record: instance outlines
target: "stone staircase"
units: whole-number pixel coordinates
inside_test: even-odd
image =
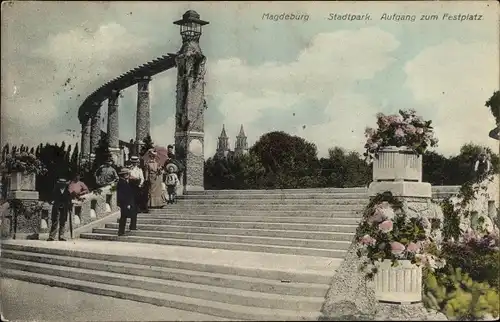
[[[351,188],[317,192],[302,190],[290,192],[277,190],[249,192],[219,191],[210,191],[181,197],[176,204],[138,216],[138,230],[125,237],[117,237],[118,223],[111,223],[102,228],[94,229],[92,233],[82,234],[80,238],[186,246],[285,254],[317,256],[335,258],[342,258],[350,244],[363,208],[367,201],[366,189]]]
[[[318,320],[331,279],[344,257],[353,237],[364,206],[368,200],[367,190],[363,188],[325,189],[250,191],[206,191],[181,197],[177,204],[139,216],[138,230],[122,237],[117,236],[117,223],[112,222],[89,233],[82,233],[79,239],[66,243],[53,243],[29,240],[7,240],[2,242],[1,275],[5,278],[11,278],[158,305],[207,315],[207,320]],[[438,191],[441,197],[449,192]]]

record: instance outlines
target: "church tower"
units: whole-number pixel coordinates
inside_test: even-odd
[[[247,137],[244,131],[243,125],[241,125],[239,134],[237,135],[236,140],[235,151],[234,151],[237,156],[245,154],[248,152],[248,148]]]
[[[225,130],[225,126],[223,125],[221,133],[218,139],[216,154],[219,157],[225,157],[227,156],[230,149],[229,148],[229,139],[227,135]]]

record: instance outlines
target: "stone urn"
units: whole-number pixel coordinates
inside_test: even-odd
[[[422,182],[422,157],[412,150],[405,147],[388,146],[381,149],[374,160],[373,165],[373,182],[382,181],[397,181]]]
[[[374,277],[375,297],[379,302],[400,303],[417,303],[422,301],[422,287],[423,283],[422,278],[422,267],[411,263],[409,260],[402,260],[398,261],[398,266],[393,267],[391,260],[385,260],[382,262],[377,262],[376,265],[378,270]]]
[[[36,176],[35,173],[14,172],[10,174],[10,189],[8,190],[15,191],[34,191],[35,189]]]

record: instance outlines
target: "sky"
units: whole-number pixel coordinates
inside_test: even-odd
[[[495,127],[494,119],[484,102],[499,88],[499,7],[496,1],[458,2],[199,2],[30,2],[2,3],[1,50],[2,67],[1,114],[1,143],[36,145],[42,142],[79,142],[81,129],[77,116],[78,107],[88,95],[104,83],[136,67],[163,55],[177,52],[182,44],[178,27],[172,24],[187,10],[194,10],[211,23],[203,28],[200,44],[207,59],[205,133],[205,157],[211,157],[215,151],[218,137],[224,123],[232,149],[242,123],[251,146],[265,132],[281,131],[300,136],[316,144],[319,157],[327,155],[328,149],[336,146],[363,152],[365,126],[375,126],[377,112],[392,114],[401,109],[414,109],[426,119],[432,120],[439,143],[435,150],[446,155],[457,155],[462,144],[471,142],[498,149],[498,142],[488,137],[488,132]],[[155,76],[151,83],[151,132],[154,142],[161,145],[173,143],[174,127],[176,69],[171,69]],[[137,85],[124,90],[119,102],[120,138],[127,141],[135,136]],[[265,13],[307,15],[308,19],[275,21],[266,18]],[[329,20],[330,14],[370,15],[370,20]],[[415,21],[397,21],[380,18],[395,15],[415,15]],[[447,20],[457,14],[475,15],[477,20]],[[422,14],[439,16],[437,21],[420,21]],[[107,101],[101,111],[103,130],[106,126]]]

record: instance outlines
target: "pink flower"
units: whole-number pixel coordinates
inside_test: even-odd
[[[405,129],[406,129],[406,132],[410,134],[414,134],[416,133],[416,129],[415,126],[414,126],[410,124],[408,125],[407,125]]]
[[[405,135],[404,131],[400,128],[397,128],[395,131],[394,135],[397,137],[401,138],[405,136]]]
[[[393,230],[393,222],[390,220],[386,220],[381,223],[380,223],[378,227],[382,232],[387,233]]]
[[[391,252],[392,254],[398,256],[396,255],[401,255],[404,251],[405,250],[405,246],[402,244],[398,242],[391,242],[390,244],[391,248]]]
[[[416,253],[420,250],[420,246],[416,243],[410,242],[412,243],[409,243],[407,247],[407,251],[412,253]]]
[[[403,119],[401,115],[389,115],[387,118],[390,124],[398,124],[403,122]]]
[[[417,127],[416,129],[416,133],[420,135],[424,133],[424,129],[420,127]]]
[[[370,236],[369,235],[366,235],[360,239],[361,244],[368,246],[372,246],[376,244],[376,240]]]
[[[375,150],[380,146],[376,143],[372,143],[370,146],[370,150]]]

